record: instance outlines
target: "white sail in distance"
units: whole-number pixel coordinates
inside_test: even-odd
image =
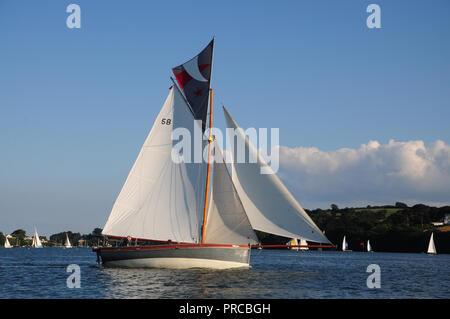
[[[342,251],[346,251],[348,247],[347,248],[346,236],[344,236],[342,244]]]
[[[12,246],[9,241],[8,238],[8,236],[6,236],[4,246],[4,248],[11,248]]]
[[[214,158],[211,195],[209,209],[207,216],[205,239],[205,243],[230,244],[257,244],[258,240],[256,235],[252,228],[233,183],[223,158],[222,152],[215,140],[214,142]]]
[[[429,254],[437,254],[434,242],[434,233],[432,233],[430,238],[427,252]]]
[[[40,248],[42,247],[42,243],[41,242],[38,234],[36,229],[35,227],[35,231],[32,243],[32,247]]]
[[[291,246],[297,246],[298,244],[298,242],[296,238],[292,238],[287,244],[286,242],[286,245]],[[299,247],[290,247],[291,250],[295,250],[298,251],[299,249]]]
[[[201,225],[201,199],[204,191],[202,176],[202,163],[175,163],[172,159],[172,132],[176,127],[185,128],[193,133],[195,125],[201,131],[199,123],[195,121],[193,115],[175,84],[170,90],[169,94],[146,139],[118,197],[114,204],[111,212],[102,232],[103,234],[121,237],[128,237],[166,241],[183,242],[193,243],[199,241]]]
[[[284,185],[275,173],[269,174],[261,174],[261,169],[263,166],[267,172],[270,168],[261,156],[255,147],[250,142],[248,138],[244,135],[242,130],[236,130],[240,127],[225,108],[224,109],[227,127],[235,130],[238,143],[245,143],[245,154],[252,154],[253,158],[257,159],[257,163],[237,163],[237,156],[235,148],[230,151],[233,153],[232,174],[232,179],[247,215],[253,228],[257,230],[273,234],[290,238],[303,238],[310,241],[322,243],[330,243],[313,221],[307,214],[302,207]],[[234,143],[236,149],[237,143]]]
[[[68,235],[66,232],[66,236],[65,245],[64,243],[65,248],[71,248],[72,246],[68,237]]]
[[[306,240],[302,238],[300,240],[300,245],[304,246],[308,245]],[[309,250],[309,248],[307,247],[300,247],[300,250]]]
[[[369,239],[367,242],[367,252],[371,252],[372,250]]]

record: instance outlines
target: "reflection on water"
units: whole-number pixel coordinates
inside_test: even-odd
[[[297,252],[285,250],[266,250],[252,251],[252,269],[215,270],[201,269],[180,270],[160,269],[132,269],[106,268],[96,264],[96,255],[89,249],[73,249],[51,248],[37,249],[15,248],[11,249],[0,249],[0,290],[8,292],[0,298],[199,298],[446,298],[450,298],[450,255],[430,256],[426,254],[365,253],[357,252],[346,253],[331,251],[317,251]],[[366,285],[367,275],[366,269],[369,264],[378,264],[381,269],[381,289],[369,289]],[[66,280],[70,274],[66,271],[68,264],[78,264],[81,269],[81,289],[67,289]]]

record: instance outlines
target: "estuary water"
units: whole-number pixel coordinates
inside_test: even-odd
[[[151,269],[127,269],[107,268],[97,265],[95,253],[89,248],[45,248],[41,249],[27,248],[18,248],[8,249],[0,248],[0,298],[88,298],[93,299],[126,298],[169,299],[173,298],[192,299],[215,298],[265,299],[276,298],[289,299],[312,298],[322,299],[335,298],[450,298],[450,255],[446,254],[433,256],[425,254],[344,252],[332,251],[315,251],[299,252],[287,250],[252,250],[251,269],[226,270],[191,269],[187,270]],[[67,282],[72,285],[77,282],[70,276],[76,274],[67,267],[73,264],[79,266],[79,288],[69,288]],[[371,282],[379,274],[379,288],[368,288],[367,281]],[[379,273],[367,272],[367,267],[374,264],[379,266]]]

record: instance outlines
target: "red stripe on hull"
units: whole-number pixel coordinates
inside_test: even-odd
[[[103,250],[113,251],[116,250],[149,250],[166,249],[189,248],[209,248],[207,247],[214,248],[248,248],[248,245],[243,245],[221,244],[172,244],[170,245],[159,245],[145,246],[113,247],[94,247],[92,251]]]

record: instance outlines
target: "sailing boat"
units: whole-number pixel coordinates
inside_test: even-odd
[[[366,248],[368,253],[369,252],[373,252],[373,251],[370,244],[370,240],[368,240],[367,243]]]
[[[66,248],[72,248],[72,246],[68,237],[68,235],[66,232],[66,238],[64,246]]]
[[[301,251],[305,251],[310,249],[307,247],[297,247],[300,246],[306,246],[308,245],[306,240],[302,238],[300,238],[300,244],[297,238],[293,238],[286,244],[289,246],[295,246],[293,247],[290,247],[291,250]]]
[[[37,248],[43,248],[42,244],[39,238],[39,236],[35,227],[35,231],[32,243],[32,247]]]
[[[212,133],[213,91],[210,87],[214,38],[201,53],[187,62],[173,69],[176,78],[162,107],[115,202],[102,232],[106,239],[127,239],[127,245],[118,247],[94,247],[99,261],[108,266],[131,267],[188,268],[198,267],[219,269],[249,267],[251,246],[259,243],[254,229],[291,238],[303,237],[313,242],[330,243],[327,239],[281,182],[275,174],[260,175],[260,168],[268,165],[259,157],[257,163],[240,164],[233,162],[231,176],[228,170],[222,152]],[[195,148],[178,148],[178,143],[171,138],[180,129],[190,131],[191,145]],[[239,130],[235,137],[245,143],[246,152],[257,154],[257,150]],[[227,127],[237,129],[238,125],[224,107]],[[202,158],[203,146],[208,148],[208,161],[188,161],[193,157]],[[205,131],[208,112],[209,116],[209,138]],[[147,244],[129,246],[132,241]]]
[[[430,238],[428,248],[427,253],[430,254],[436,255],[437,253],[434,242],[434,233],[432,233]]]
[[[299,247],[296,246],[298,246],[298,242],[296,238],[293,238],[285,245],[292,246],[294,247],[289,247],[289,249],[297,251],[299,250]]]
[[[300,240],[300,245],[302,246],[306,246],[308,245],[306,240],[302,238]],[[300,250],[303,251],[309,250],[309,248],[307,247],[300,247]]]
[[[348,249],[348,242],[346,240],[346,236],[344,235],[342,243],[342,251],[345,252],[352,251]]]
[[[8,239],[9,235],[7,235],[5,239],[4,248],[12,248],[12,246],[9,241]]]

